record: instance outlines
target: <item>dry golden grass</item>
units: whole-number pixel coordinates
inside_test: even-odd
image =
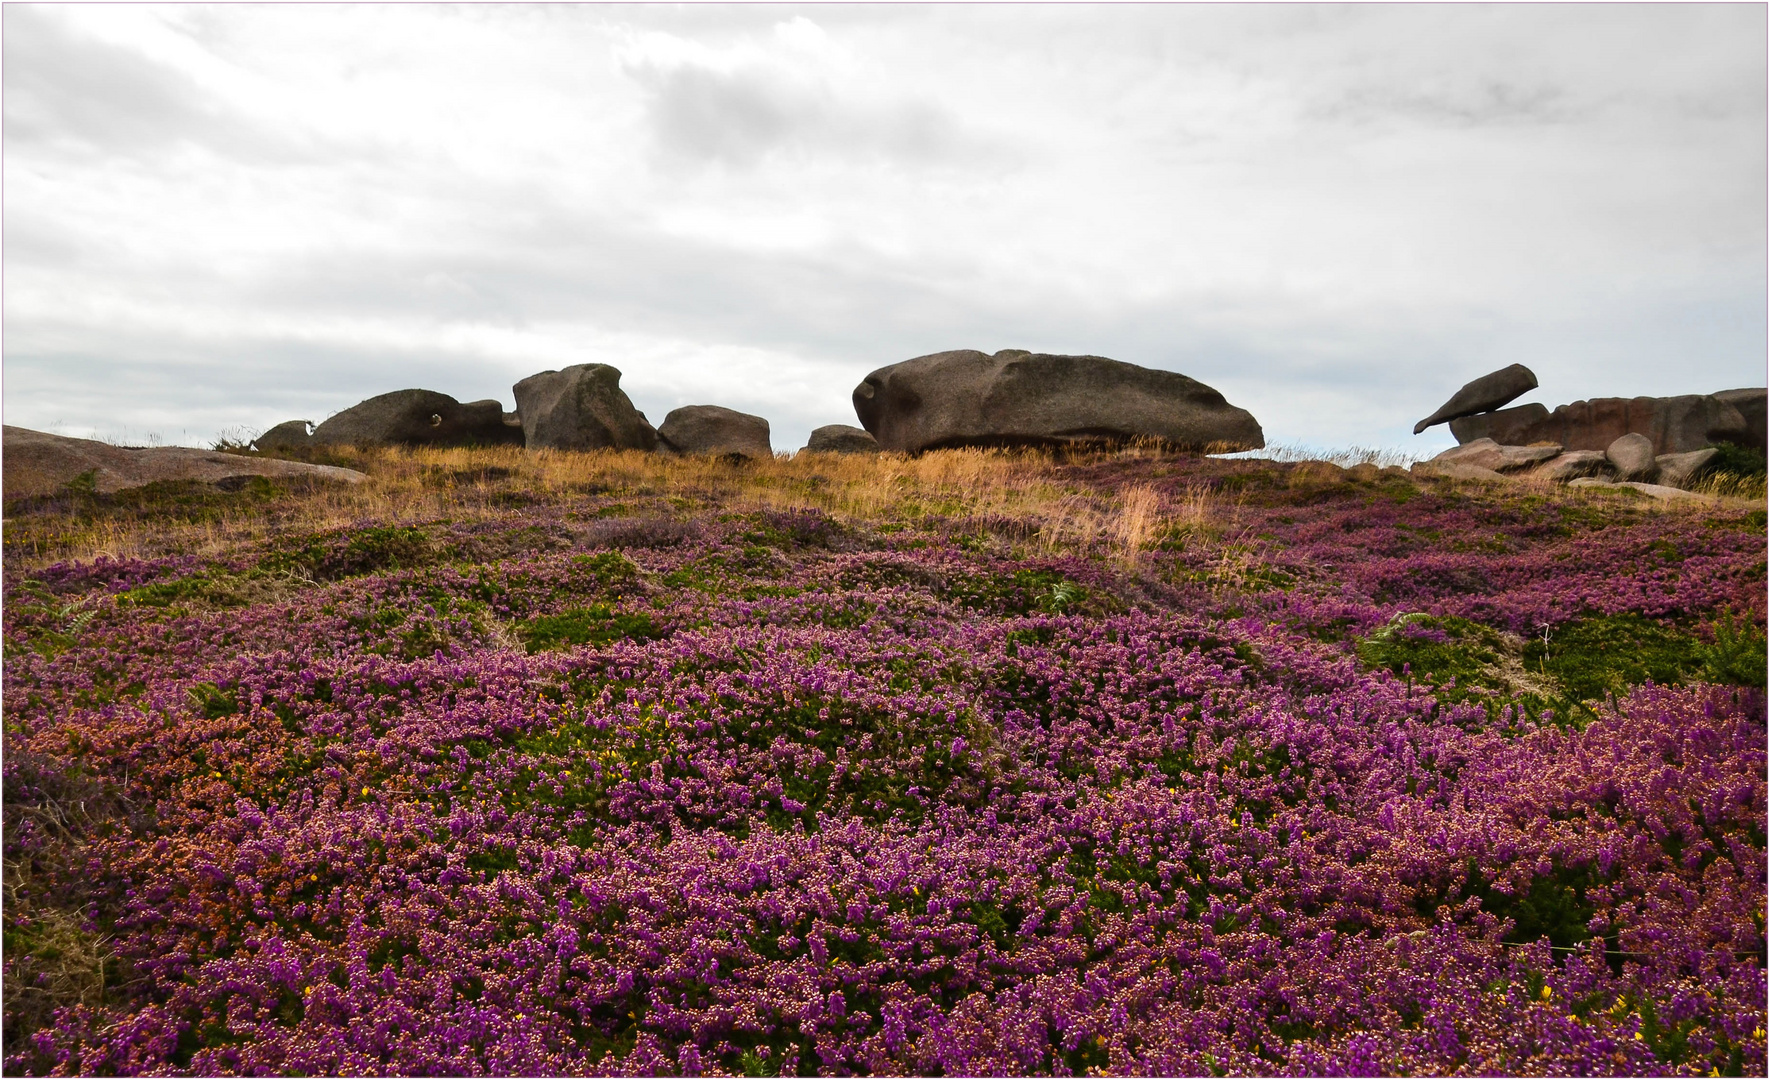
[[[16,513],[5,522],[8,565],[24,570],[67,559],[185,554],[208,555],[267,538],[369,524],[414,524],[445,519],[462,522],[508,518],[530,506],[581,506],[588,498],[622,503],[636,513],[815,509],[852,524],[940,516],[1017,522],[1041,553],[1102,552],[1133,569],[1156,544],[1212,549],[1221,543],[1230,562],[1242,497],[1213,496],[1203,483],[1163,496],[1147,479],[1165,475],[1160,447],[1134,446],[1058,456],[1039,450],[953,449],[915,456],[810,454],[744,463],[701,457],[674,457],[635,451],[531,452],[515,447],[476,449],[367,448],[333,453],[324,462],[356,468],[370,477],[361,485],[321,485],[260,500],[212,497],[199,513],[158,513],[145,505],[137,511]],[[1764,482],[1719,477],[1698,488],[1711,498],[1663,501],[1608,489],[1574,488],[1525,476],[1501,483],[1410,477],[1412,484],[1592,500],[1630,499],[1658,513],[1763,507]],[[1356,449],[1270,465],[1283,471],[1282,487],[1296,492],[1376,479],[1370,469],[1347,472],[1335,463],[1397,457]],[[1108,465],[1144,460],[1152,464],[1119,492],[1079,483],[1057,465]]]
[[[1064,489],[1052,476],[1053,457],[1038,451],[959,449],[907,456],[807,454],[743,463],[703,457],[674,457],[635,451],[529,452],[519,448],[427,449],[382,447],[348,451],[326,461],[362,470],[370,479],[358,485],[322,485],[277,496],[272,506],[246,501],[227,502],[193,522],[147,516],[29,514],[8,520],[8,557],[34,566],[61,560],[167,553],[209,554],[274,535],[321,531],[365,523],[408,524],[444,519],[471,521],[504,518],[526,504],[566,504],[590,495],[643,501],[683,510],[715,506],[733,511],[814,508],[847,521],[930,514],[1010,518],[1065,544],[1090,540],[1101,532],[1104,514],[1096,500]],[[1103,452],[1082,460],[1148,455],[1146,447]]]
[[[1121,564],[1128,568],[1136,568],[1143,551],[1160,535],[1163,523],[1163,499],[1154,488],[1146,484],[1138,484],[1130,487],[1121,493],[1119,510],[1114,517],[1111,530]]]

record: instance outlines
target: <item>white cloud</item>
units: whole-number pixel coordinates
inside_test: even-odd
[[[9,423],[197,434],[323,414],[399,385],[509,401],[509,383],[535,370],[591,360],[613,363],[653,419],[677,405],[716,401],[770,417],[782,447],[821,423],[851,420],[848,391],[869,369],[935,349],[1016,347],[1094,353],[1188,372],[1256,413],[1274,441],[1416,445],[1410,426],[1468,378],[1519,359],[1537,369],[1547,403],[1607,393],[1674,393],[1765,381],[1765,10],[1747,5],[1091,6],[6,6],[5,413]]]

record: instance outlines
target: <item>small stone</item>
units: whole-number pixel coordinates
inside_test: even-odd
[[[1363,462],[1352,466],[1346,470],[1347,477],[1352,480],[1363,483],[1374,483],[1382,476],[1382,470],[1374,464],[1369,462]]]
[[[1632,489],[1662,500],[1688,500],[1713,501],[1713,497],[1682,489],[1658,484],[1638,482],[1624,482],[1618,486]]]
[[[1605,456],[1618,473],[1620,479],[1625,481],[1650,480],[1656,475],[1656,461],[1653,441],[1644,435],[1631,432],[1613,440],[1605,450]]]
[[[805,450],[811,452],[838,453],[879,453],[881,449],[873,435],[863,429],[849,425],[831,424],[812,430]]]

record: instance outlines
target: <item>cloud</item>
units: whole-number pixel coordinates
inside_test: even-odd
[[[999,160],[1009,152],[978,133],[965,131],[948,110],[916,96],[857,94],[854,57],[812,20],[799,16],[773,23],[767,35],[748,34],[720,49],[657,30],[633,37],[621,51],[623,68],[641,89],[655,146],[667,163],[714,164],[747,169],[772,156],[809,157],[828,155],[909,165],[960,164],[989,157]]]
[[[4,108],[5,132],[8,150],[36,148],[94,156],[139,158],[161,154],[180,145],[198,145],[225,156],[255,158],[288,156],[289,146],[250,124],[187,74],[141,53],[79,33],[53,8],[10,3],[3,8],[5,89]]]
[[[1763,381],[1765,231],[1764,57],[1741,43],[1764,25],[1762,9],[1167,7],[247,7],[6,9],[6,414],[10,422],[202,433],[324,414],[400,385],[509,401],[509,384],[537,370],[590,360],[613,363],[653,420],[680,404],[722,403],[770,417],[781,447],[822,423],[851,421],[850,388],[872,368],[942,348],[1019,348],[1100,354],[1193,374],[1257,414],[1275,441],[1413,444],[1411,424],[1469,378],[1517,360],[1537,368],[1548,404],[1598,393],[1667,393]]]

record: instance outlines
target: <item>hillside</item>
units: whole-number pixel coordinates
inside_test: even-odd
[[[1470,482],[1387,469],[1118,452],[809,456],[743,465],[633,453],[528,453],[515,449],[311,452],[371,478],[352,487],[158,485],[108,496],[77,490],[8,505],[5,535],[5,1062],[8,1073],[1429,1074],[1765,1074],[1766,522],[1761,479],[1749,497],[1668,505],[1625,491]]]

